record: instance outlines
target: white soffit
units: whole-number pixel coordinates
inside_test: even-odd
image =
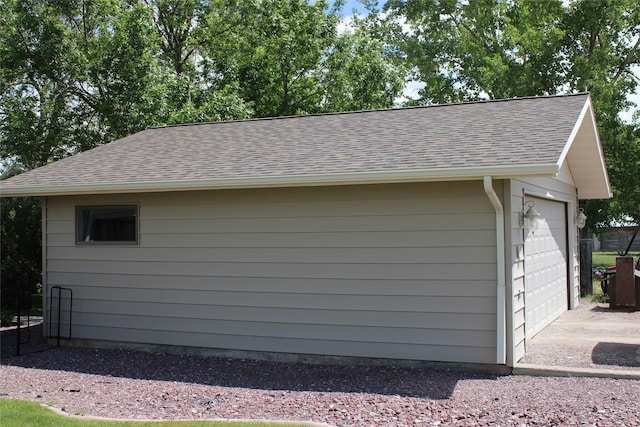
[[[612,196],[607,170],[590,99],[587,99],[579,118],[563,152],[558,163],[559,169],[566,160],[570,169],[577,188],[580,199],[606,199]]]

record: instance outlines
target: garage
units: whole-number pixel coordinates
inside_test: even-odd
[[[525,220],[524,228],[525,238],[525,314],[526,336],[529,340],[543,329],[561,314],[568,309],[568,272],[566,203],[534,197],[526,197],[525,206],[534,206],[536,211],[541,214],[538,218]]]
[[[448,105],[152,128],[1,182],[0,197],[42,196],[44,290],[59,286],[74,291],[72,345],[92,346],[113,345],[248,357],[270,357],[288,360],[344,357],[473,363],[514,366],[526,351],[526,342],[566,310],[578,304],[579,266],[575,212],[580,200],[612,197],[589,94],[577,94]],[[135,229],[121,236],[116,230],[121,221],[106,221],[110,231],[96,234],[94,219],[106,213],[116,213]],[[525,202],[536,206],[538,221],[523,221]]]

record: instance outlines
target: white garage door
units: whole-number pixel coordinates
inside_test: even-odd
[[[525,220],[525,309],[526,337],[530,339],[560,315],[567,310],[568,304],[567,290],[568,286],[567,275],[567,232],[566,207],[565,203],[530,197],[525,200],[535,202],[535,208],[541,215],[538,219],[536,228],[529,220]]]

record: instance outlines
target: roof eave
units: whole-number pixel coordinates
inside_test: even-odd
[[[136,193],[210,190],[288,187],[403,183],[418,182],[457,181],[482,180],[484,176],[491,176],[495,179],[526,177],[552,177],[558,175],[559,167],[553,164],[463,168],[448,168],[436,169],[344,173],[309,175],[291,175],[195,180],[158,181],[138,182],[124,182],[97,184],[90,184],[30,186],[0,186],[0,197],[49,196],[95,194]]]
[[[578,189],[580,199],[608,199],[613,197],[607,170],[604,154],[601,143],[592,103],[590,97],[588,97],[560,156],[557,164],[560,168],[564,161],[568,162]]]

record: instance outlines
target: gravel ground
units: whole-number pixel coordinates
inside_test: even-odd
[[[481,425],[521,426],[548,425],[640,426],[640,381],[590,378],[555,378],[493,375],[486,372],[428,368],[415,368],[311,365],[189,356],[163,355],[122,350],[98,350],[61,347],[1,360],[0,397],[38,401],[74,414],[133,419],[179,419],[234,418],[314,421],[340,426]]]

